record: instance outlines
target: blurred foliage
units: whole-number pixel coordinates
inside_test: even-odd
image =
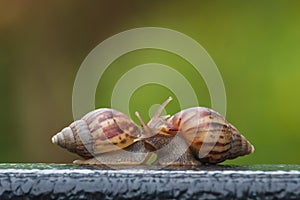
[[[254,145],[256,150],[253,155],[226,162],[235,164],[272,163],[300,164],[300,135],[297,129],[300,117],[300,95],[297,88],[300,84],[300,11],[300,2],[296,0],[292,1],[267,0],[261,1],[177,1],[98,1],[94,2],[74,1],[13,1],[0,1],[0,86],[2,93],[0,102],[1,108],[0,161],[5,162],[70,162],[77,157],[49,143],[51,136],[72,122],[72,89],[77,70],[84,59],[93,48],[108,37],[131,28],[150,26],[170,28],[188,35],[197,41],[206,49],[217,65],[222,75],[225,84],[227,97],[227,119],[235,125]],[[210,99],[207,88],[202,78],[196,74],[191,65],[183,59],[169,52],[148,49],[131,52],[120,57],[112,63],[99,83],[96,96],[97,107],[109,107],[111,95],[116,82],[127,71],[140,64],[152,62],[160,63],[173,67],[188,79],[196,92],[200,105],[210,107]],[[180,107],[174,93],[163,86],[153,84],[140,87],[130,99],[131,118],[137,121],[133,113],[138,109],[145,118],[149,119],[148,112],[151,105],[160,103],[171,95],[176,99],[165,109],[171,114],[176,113]]]

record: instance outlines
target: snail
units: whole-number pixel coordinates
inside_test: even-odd
[[[148,146],[150,145],[152,149],[158,153],[158,160],[160,165],[197,165],[205,163],[213,164],[222,162],[228,159],[233,159],[237,157],[253,153],[254,147],[250,143],[233,125],[228,122],[217,112],[205,107],[194,107],[183,110],[170,117],[165,116],[161,117],[160,115],[165,106],[172,100],[171,96],[161,107],[147,125],[138,113],[136,114],[141,123],[143,128],[142,135],[136,140],[141,140],[146,142]],[[173,140],[177,140],[174,142],[170,142]]]
[[[135,113],[142,126],[142,130],[128,117],[124,114],[113,109],[104,108],[98,109],[87,114],[81,119],[74,122],[56,135],[52,137],[52,143],[57,144],[62,147],[83,157],[86,160],[76,160],[72,163],[79,164],[100,164],[123,165],[155,164],[162,165],[199,165],[205,163],[215,164],[223,161],[252,153],[255,149],[246,138],[240,134],[236,128],[225,120],[220,114],[210,109],[202,107],[194,107],[183,110],[172,116],[161,116],[162,111],[172,99],[171,96],[162,104],[150,121],[146,124],[138,112]]]
[[[124,114],[114,109],[102,108],[90,112],[79,120],[75,121],[58,133],[52,137],[52,143],[56,144],[84,158],[86,160],[76,160],[72,162],[75,164],[85,164],[96,165],[100,164],[123,165],[135,165],[142,164],[150,159],[153,154],[147,151],[144,147],[143,141],[134,141],[140,134],[140,130],[136,124],[128,117]],[[135,152],[135,156],[132,156],[131,152]]]

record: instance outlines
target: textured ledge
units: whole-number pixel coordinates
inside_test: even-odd
[[[263,165],[241,166],[208,166],[193,168],[175,168],[149,169],[146,167],[118,169],[110,169],[102,167],[85,167],[70,165],[23,164],[0,164],[0,199],[87,199],[130,199],[134,198],[141,199],[198,199],[202,198],[209,199],[246,199],[300,199],[300,165]]]

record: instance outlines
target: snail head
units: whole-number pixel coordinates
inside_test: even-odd
[[[172,99],[172,97],[169,97],[159,108],[156,112],[154,116],[150,119],[150,121],[146,124],[143,119],[138,112],[135,112],[135,114],[139,120],[141,124],[142,128],[142,132],[141,135],[134,141],[138,141],[155,136],[156,134],[160,134],[168,136],[170,136],[170,135],[162,130],[166,129],[168,126],[165,119],[167,119],[171,116],[169,115],[165,116],[161,116],[161,114],[166,106]]]

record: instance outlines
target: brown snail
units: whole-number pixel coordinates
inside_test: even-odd
[[[164,108],[172,99],[171,97],[163,103],[150,121],[146,124],[136,111],[136,115],[142,124],[142,131],[140,131],[137,125],[124,114],[116,110],[104,108],[93,111],[84,116],[81,120],[77,120],[52,138],[52,142],[81,156],[87,160],[77,160],[73,163],[80,164],[100,164],[123,165],[137,165],[152,162],[158,157],[155,163],[162,165],[198,165],[202,163],[217,163],[240,156],[252,153],[254,150],[253,146],[240,134],[236,128],[229,123],[219,114],[211,109],[200,107],[195,107],[183,110],[169,118],[168,116],[160,116]]]
[[[165,106],[172,100],[171,96],[161,107],[147,125],[146,125],[141,117],[136,113],[143,127],[142,135],[139,140],[143,140],[156,151],[160,149],[162,150],[158,154],[158,162],[162,165],[197,165],[201,163],[210,163],[212,164],[221,162],[227,159],[233,159],[237,157],[253,153],[254,147],[250,143],[234,126],[229,123],[218,113],[208,108],[200,107],[194,107],[183,110],[177,113],[168,119],[165,117],[160,117],[160,115]],[[170,143],[171,139],[172,141],[177,133],[176,142]],[[167,148],[165,144],[169,144]]]
[[[52,137],[52,143],[56,144],[84,158],[86,160],[75,160],[74,164],[91,164],[134,165],[141,164],[149,159],[151,155],[144,147],[143,143],[134,141],[139,136],[140,131],[137,125],[124,114],[116,110],[105,108],[92,111],[85,115],[82,119],[75,121],[65,128],[60,132]],[[131,156],[129,152],[135,152],[135,157]]]

